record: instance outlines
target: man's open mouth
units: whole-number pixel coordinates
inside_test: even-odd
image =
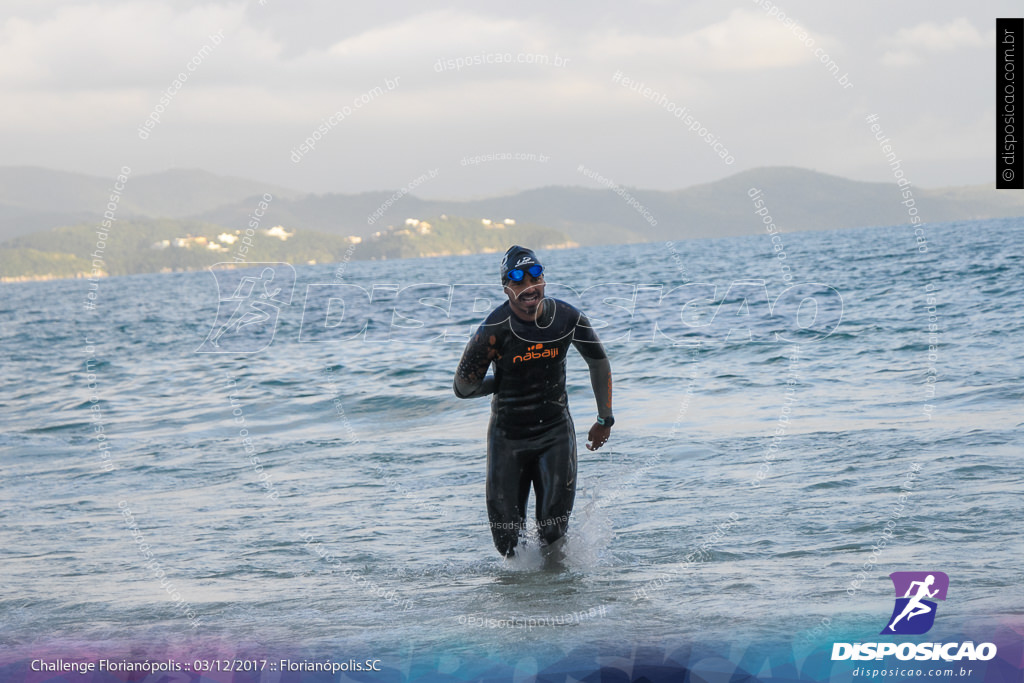
[[[519,297],[519,303],[526,305],[539,303],[541,297],[539,291],[535,289],[522,293]]]

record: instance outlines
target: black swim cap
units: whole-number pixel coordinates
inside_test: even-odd
[[[509,271],[517,268],[521,268],[525,269],[534,264],[541,265],[535,253],[531,250],[517,245],[512,245],[506,252],[501,264],[501,279],[503,283],[508,279],[507,275]]]

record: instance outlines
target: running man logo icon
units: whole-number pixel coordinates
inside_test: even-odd
[[[894,609],[886,627],[880,634],[920,635],[927,632],[933,626],[938,604],[934,600],[945,600],[950,578],[943,572],[931,572],[894,572],[889,576],[893,582],[896,596]]]
[[[196,353],[256,353],[268,347],[274,338],[281,306],[291,302],[296,276],[294,268],[288,263],[257,263],[247,264],[245,270],[238,269],[236,263],[219,263],[210,267],[218,286],[218,310],[213,326],[203,343],[196,349]]]

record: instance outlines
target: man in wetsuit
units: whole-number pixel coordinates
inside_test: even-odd
[[[544,270],[533,250],[513,245],[506,253],[501,266],[501,277],[508,300],[490,313],[467,344],[454,377],[454,393],[462,399],[493,394],[487,441],[487,467],[486,500],[493,539],[498,551],[507,557],[514,555],[521,530],[525,528],[527,500],[532,483],[536,504],[536,519],[542,543],[549,552],[564,537],[575,496],[577,458],[575,429],[568,409],[565,366],[568,347],[571,343],[587,362],[598,409],[598,418],[589,431],[587,449],[597,450],[608,440],[613,422],[611,397],[612,383],[610,364],[600,341],[583,312],[563,301],[544,298]],[[486,374],[493,363],[494,374]]]

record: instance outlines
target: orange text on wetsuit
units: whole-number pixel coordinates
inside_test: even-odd
[[[532,360],[542,358],[552,358],[557,357],[559,351],[558,347],[554,348],[541,350],[543,346],[541,343],[528,348],[525,354],[514,356],[513,363]]]

